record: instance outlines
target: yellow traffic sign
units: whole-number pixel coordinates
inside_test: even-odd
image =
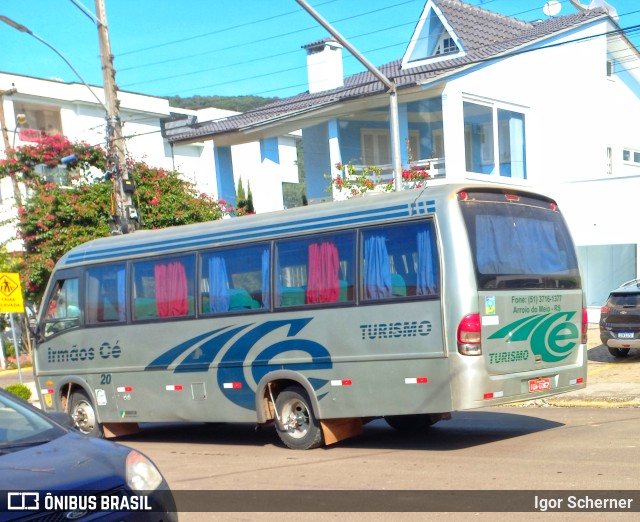
[[[20,280],[18,273],[4,273],[0,272],[0,313],[24,313],[24,303]]]

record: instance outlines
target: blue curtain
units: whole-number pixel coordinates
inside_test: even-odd
[[[264,249],[262,255],[262,308],[270,308],[270,254],[269,249]]]
[[[436,294],[438,290],[438,265],[435,253],[435,239],[433,229],[431,227],[418,231],[416,236],[417,248],[417,270],[416,295],[429,295]]]
[[[212,256],[208,262],[209,282],[210,312],[225,312],[229,310],[230,296],[228,285],[228,278],[225,260],[221,257],[217,256]]]
[[[478,215],[476,219],[476,259],[479,272],[483,274],[542,274],[557,273],[568,269],[567,260],[563,256],[563,251],[559,246],[556,238],[555,227],[552,222],[525,218],[513,218],[505,216]]]
[[[126,273],[124,268],[122,268],[117,270],[117,302],[118,320],[122,321],[126,320],[126,305],[125,307],[126,299]]]
[[[365,297],[369,299],[380,299],[392,297],[392,283],[388,252],[386,246],[385,238],[382,236],[371,236],[365,240],[365,269],[364,273]]]

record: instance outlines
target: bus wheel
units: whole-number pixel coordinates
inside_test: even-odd
[[[84,390],[77,390],[72,393],[70,411],[74,424],[81,433],[95,437],[102,437],[103,433],[100,425],[97,420],[97,416],[93,404]]]
[[[384,418],[387,424],[398,431],[405,433],[417,432],[425,430],[436,423],[441,418],[430,414],[412,414],[410,415],[384,416]]]
[[[619,358],[626,357],[628,354],[630,350],[629,348],[608,348],[608,350],[612,356]]]
[[[292,449],[314,449],[323,443],[322,431],[318,421],[314,416],[307,393],[301,387],[290,387],[282,391],[276,399],[275,405],[279,420],[276,421],[276,428],[281,441],[288,447]]]

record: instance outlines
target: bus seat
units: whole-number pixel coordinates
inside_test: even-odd
[[[283,287],[281,294],[281,306],[291,306],[304,305],[306,302],[306,291],[304,287]]]
[[[392,296],[407,296],[406,285],[404,279],[398,274],[391,274],[392,290]]]
[[[135,298],[134,303],[135,319],[157,318],[158,314],[156,304],[156,300],[152,298]]]
[[[229,289],[230,299],[229,310],[255,309],[260,308],[259,302],[252,298],[246,289],[242,288]]]

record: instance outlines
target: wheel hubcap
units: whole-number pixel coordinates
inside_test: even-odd
[[[283,408],[282,416],[284,428],[288,431],[290,435],[296,438],[301,438],[305,436],[309,427],[309,415],[305,405],[301,401],[288,401]]]
[[[95,415],[91,406],[85,402],[81,402],[76,405],[72,414],[73,421],[81,432],[85,433],[89,433],[95,428]]]

